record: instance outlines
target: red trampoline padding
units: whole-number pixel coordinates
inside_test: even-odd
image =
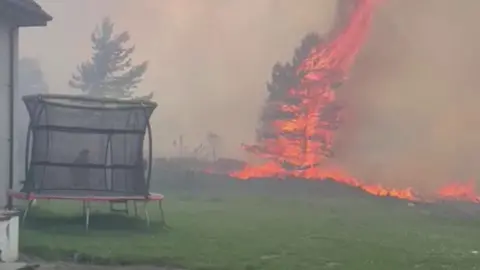
[[[92,201],[119,201],[123,200],[140,201],[160,201],[164,199],[163,195],[159,193],[150,193],[147,197],[145,196],[123,194],[114,194],[106,192],[75,191],[64,191],[64,193],[57,191],[44,191],[41,193],[28,193],[10,190],[6,193],[10,196],[16,199],[25,200],[69,200]]]

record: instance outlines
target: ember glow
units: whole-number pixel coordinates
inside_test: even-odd
[[[256,145],[244,145],[244,150],[267,161],[263,164],[258,166],[248,166],[242,170],[231,174],[231,176],[242,179],[269,177],[283,178],[289,176],[315,180],[322,179],[329,179],[362,189],[366,192],[378,196],[388,196],[415,201],[421,199],[412,188],[399,189],[387,188],[380,185],[370,185],[353,177],[339,167],[333,167],[326,162],[333,154],[332,150],[336,131],[344,118],[341,104],[337,101],[335,92],[346,79],[358,53],[367,37],[371,22],[373,12],[378,2],[374,0],[359,0],[345,1],[341,0],[340,8],[349,12],[339,12],[340,16],[348,16],[339,20],[340,26],[333,27],[329,39],[321,41],[311,52],[298,68],[297,73],[300,78],[298,85],[288,90],[280,103],[277,98],[265,107],[283,116],[273,120],[264,128],[271,135],[261,137]],[[435,193],[436,199],[450,199],[479,202],[480,197],[476,195],[474,181],[467,184],[453,184],[442,187]]]

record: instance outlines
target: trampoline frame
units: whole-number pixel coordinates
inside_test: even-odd
[[[128,202],[132,201],[134,205],[135,217],[138,217],[137,206],[137,202],[142,202],[147,227],[150,227],[150,216],[148,210],[148,203],[152,201],[158,201],[158,205],[160,213],[160,223],[162,227],[168,227],[165,220],[165,216],[162,203],[165,196],[159,193],[152,193],[147,196],[149,197],[141,196],[66,196],[51,195],[20,192],[12,190],[9,190],[7,195],[13,198],[23,200],[27,200],[28,204],[22,215],[22,224],[25,224],[26,219],[30,209],[34,201],[39,200],[77,200],[82,201],[83,216],[85,217],[85,230],[88,231],[89,229],[90,222],[91,202],[109,202],[122,200],[126,202],[128,208]]]
[[[143,165],[143,170],[144,192],[140,193],[124,194],[121,196],[107,196],[97,197],[93,195],[89,195],[89,190],[84,190],[86,196],[62,196],[48,195],[49,191],[62,191],[60,190],[46,190],[42,188],[44,175],[43,174],[39,189],[34,186],[36,182],[33,177],[29,177],[31,165],[31,154],[35,145],[35,140],[33,140],[33,126],[44,111],[46,106],[39,109],[35,108],[36,115],[31,115],[26,136],[25,159],[25,180],[23,183],[22,191],[18,192],[11,190],[8,191],[8,195],[14,198],[19,199],[28,200],[28,205],[24,212],[22,219],[24,223],[31,207],[35,200],[81,200],[83,204],[83,212],[86,220],[84,225],[87,231],[89,227],[90,213],[90,203],[93,201],[102,201],[110,203],[110,209],[113,213],[119,211],[114,209],[113,204],[118,203],[125,203],[125,213],[128,215],[128,202],[132,201],[134,205],[135,215],[137,217],[137,202],[143,202],[144,206],[144,213],[148,227],[150,222],[147,206],[150,201],[158,201],[162,225],[166,227],[162,203],[164,196],[161,194],[149,192],[152,172],[152,132],[147,109],[158,106],[155,102],[143,100],[127,100],[108,98],[97,98],[85,96],[77,96],[54,94],[37,94],[35,95],[27,95],[23,97],[24,102],[30,99],[37,99],[39,103],[50,104],[50,105],[77,109],[92,110],[118,110],[139,108],[143,108],[145,112],[145,120],[146,126],[141,141],[142,146],[139,150],[139,155],[145,163],[144,149],[145,135],[147,136],[148,149],[147,164]],[[121,130],[110,130],[108,134],[107,144],[105,148],[106,153],[105,160],[107,160],[108,156],[107,152],[110,151],[110,159],[113,150],[112,147],[111,136],[114,134],[125,134],[129,133]],[[66,104],[55,100],[90,102],[90,106],[75,104]],[[107,170],[114,166],[107,166],[105,161],[105,186],[106,190],[90,190],[93,191],[103,191],[108,193]],[[100,130],[85,128],[81,133],[101,134]],[[50,139],[49,134],[46,139],[46,155],[48,158]],[[75,131],[76,127],[56,127]],[[112,191],[113,185],[113,175],[111,175],[111,182],[110,191]],[[127,122],[130,122],[132,114],[130,114]],[[84,166],[92,169],[92,164]],[[109,105],[118,105],[110,108]],[[42,195],[42,192],[48,191]]]

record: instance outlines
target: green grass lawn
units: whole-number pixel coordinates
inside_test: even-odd
[[[130,263],[167,265],[196,270],[253,270],[257,269],[274,270],[288,269],[297,270],[313,270],[326,269],[357,270],[462,269],[479,269],[480,255],[475,251],[480,250],[480,220],[461,211],[460,207],[448,210],[443,206],[408,206],[407,202],[365,197],[322,198],[307,197],[277,198],[270,196],[223,196],[183,196],[168,192],[164,206],[167,222],[173,229],[167,231],[159,229],[157,223],[153,222],[150,229],[146,229],[143,220],[119,216],[93,215],[89,234],[84,232],[80,203],[51,202],[39,204],[31,214],[21,232],[20,248],[22,252],[52,260],[71,258],[75,253],[99,263]],[[159,219],[158,211],[152,204],[150,212],[154,221]],[[94,206],[97,211],[107,210],[105,206]]]

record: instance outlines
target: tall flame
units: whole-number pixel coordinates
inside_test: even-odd
[[[336,98],[335,91],[345,81],[358,53],[366,39],[371,24],[373,12],[378,1],[372,0],[340,0],[339,12],[340,16],[330,35],[328,42],[320,42],[300,66],[297,72],[300,78],[300,84],[288,91],[283,103],[270,106],[286,117],[272,121],[269,128],[274,135],[260,140],[257,145],[244,145],[245,150],[268,161],[261,166],[248,166],[242,170],[230,175],[242,179],[247,179],[259,177],[279,177],[292,176],[310,179],[332,179],[338,182],[357,187],[368,193],[378,196],[388,196],[411,200],[419,200],[412,188],[400,189],[390,189],[377,185],[368,185],[359,180],[352,177],[340,168],[325,165],[325,161],[333,154],[332,149],[336,130],[342,121],[342,109]],[[474,193],[475,187],[472,183],[467,185],[457,184],[448,185],[439,189],[436,195],[443,198],[476,201],[480,198]]]

